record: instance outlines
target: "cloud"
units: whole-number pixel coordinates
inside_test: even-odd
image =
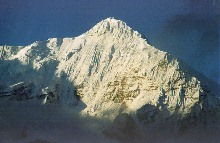
[[[215,1],[213,5],[213,0],[187,0],[182,2],[182,12],[179,13],[173,16],[165,22],[157,36],[158,40],[159,41],[155,44],[163,50],[168,52],[185,61],[198,71],[205,75],[209,78],[217,82],[219,74],[218,70],[219,64],[219,35],[218,31],[219,21],[219,14],[217,10],[217,4],[220,1]]]

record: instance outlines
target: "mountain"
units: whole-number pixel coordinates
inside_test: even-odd
[[[52,103],[57,103],[69,108],[77,108],[82,116],[92,116],[101,119],[108,119],[113,121],[116,125],[121,124],[128,120],[128,124],[140,124],[141,126],[152,127],[158,126],[168,128],[174,131],[184,130],[195,125],[207,126],[216,120],[215,117],[218,113],[220,105],[218,96],[215,91],[210,91],[209,86],[210,81],[194,70],[189,66],[181,62],[167,53],[159,50],[148,43],[146,38],[139,33],[128,26],[122,21],[111,18],[107,18],[97,24],[87,32],[75,38],[52,38],[45,41],[37,41],[30,45],[26,46],[1,46],[0,49],[0,82],[0,96],[0,100],[6,102],[9,100],[32,100],[39,99],[43,104]],[[104,134],[109,135],[108,129]],[[127,123],[123,126],[127,127]]]

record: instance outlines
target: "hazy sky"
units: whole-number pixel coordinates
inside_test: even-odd
[[[75,37],[87,31],[99,21],[108,17],[114,17],[124,21],[134,29],[144,34],[151,43],[152,44],[159,49],[166,51],[188,63],[200,72],[217,81],[219,70],[219,18],[220,0],[0,0],[0,45],[27,45],[38,40],[45,40],[54,37]]]

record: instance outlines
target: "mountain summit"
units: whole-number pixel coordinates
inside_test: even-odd
[[[90,30],[86,33],[90,34],[94,34],[96,33],[100,35],[103,34],[112,34],[112,35],[125,38],[125,37],[129,38],[134,37],[141,37],[141,33],[140,35],[137,31],[135,31],[131,28],[124,22],[120,20],[117,20],[111,17],[109,18],[108,18],[104,20],[103,20],[97,24]]]
[[[55,38],[48,39],[47,41],[38,41],[30,45],[17,47],[9,46],[0,46],[1,69],[0,70],[1,92],[0,96],[7,100],[23,100],[40,99],[45,105],[49,102],[57,102],[66,107],[76,108],[80,107],[80,114],[83,115],[93,116],[97,118],[115,120],[119,119],[120,115],[131,117],[135,122],[144,126],[152,127],[159,126],[169,126],[169,129],[176,130],[180,130],[190,126],[192,122],[197,122],[199,125],[206,126],[214,119],[208,117],[214,117],[219,109],[219,100],[197,77],[196,72],[191,72],[190,68],[184,65],[167,53],[159,50],[147,43],[146,39],[142,38],[142,35],[132,29],[123,22],[112,18],[107,18],[97,24],[87,32],[75,38],[65,38],[61,39]]]

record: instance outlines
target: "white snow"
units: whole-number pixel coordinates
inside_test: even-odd
[[[8,75],[4,73],[7,78],[0,79],[7,84],[9,79],[11,83],[31,81],[34,85],[34,94],[42,94],[42,89],[49,87],[50,90],[59,96],[63,104],[75,104],[74,90],[76,90],[82,101],[87,107],[81,111],[81,115],[90,115],[99,118],[107,118],[113,120],[120,112],[133,113],[146,104],[150,104],[154,106],[162,106],[158,101],[160,97],[161,89],[165,91],[165,103],[168,107],[170,114],[174,114],[176,106],[182,106],[178,112],[184,116],[184,115],[192,111],[183,109],[189,109],[199,102],[199,97],[202,93],[202,88],[199,80],[194,77],[180,68],[180,63],[174,58],[167,53],[159,50],[147,43],[146,39],[141,38],[141,34],[131,28],[125,23],[119,20],[112,18],[107,18],[97,24],[87,32],[77,37],[60,39],[54,38],[48,39],[47,41],[37,42],[23,48],[13,55],[9,55],[6,60],[13,63],[13,60],[17,60],[25,67],[17,66],[12,66],[8,70],[6,65],[4,70],[9,71],[16,71]],[[184,103],[178,102],[183,99],[179,89],[183,88],[185,92]],[[218,102],[212,102],[212,107],[218,107]],[[211,100],[215,100],[215,96],[210,96],[209,93],[204,93],[209,95]],[[46,103],[46,97],[44,102]]]

